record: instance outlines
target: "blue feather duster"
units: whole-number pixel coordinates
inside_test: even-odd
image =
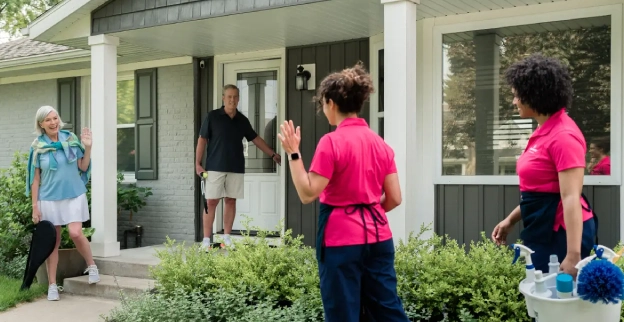
[[[581,299],[595,304],[599,302],[606,304],[610,303],[615,304],[624,299],[624,274],[621,269],[610,261],[597,259],[590,262],[581,270],[577,280],[577,294]]]

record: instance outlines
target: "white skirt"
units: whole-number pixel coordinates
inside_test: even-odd
[[[90,217],[89,213],[88,202],[85,193],[75,198],[52,201],[38,201],[38,205],[41,213],[41,219],[49,221],[56,226],[61,226],[76,222],[83,222],[88,221]]]

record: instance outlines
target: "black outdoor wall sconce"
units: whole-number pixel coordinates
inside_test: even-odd
[[[308,82],[312,76],[312,74],[301,65],[300,64],[297,68],[298,73],[296,75],[296,89],[300,91],[307,90],[309,89],[308,84]]]

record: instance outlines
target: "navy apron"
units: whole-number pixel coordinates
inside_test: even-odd
[[[316,257],[319,262],[323,262],[324,254],[325,240],[324,240],[326,225],[331,214],[335,208],[345,208],[345,213],[349,215],[359,213],[363,226],[365,244],[368,244],[368,235],[365,218],[365,211],[368,211],[371,215],[374,224],[376,236],[376,242],[379,242],[378,223],[382,225],[386,225],[387,221],[375,207],[376,203],[370,204],[360,204],[345,206],[333,206],[320,202],[318,222],[318,227],[316,239]]]
[[[567,247],[565,243],[557,242],[563,234],[565,238],[565,230],[554,231],[556,212],[562,196],[558,193],[521,192],[520,208],[524,228],[519,235],[525,245],[536,252],[531,256],[536,270],[548,271],[548,265],[550,254],[557,254],[561,263],[565,254],[563,247]],[[598,244],[597,230],[598,228],[598,219],[591,207],[589,201],[584,194],[580,194],[589,207],[582,206],[584,210],[592,212],[593,216],[593,222],[589,228],[584,221],[583,226],[583,236],[581,252],[582,256],[591,251],[594,243]]]
[[[347,215],[358,215],[363,223],[364,245],[358,245],[339,247],[335,247],[336,250],[341,249],[341,256],[353,256],[355,251],[356,256],[365,256],[370,253],[374,256],[380,251],[389,246],[393,249],[392,239],[380,243],[379,238],[379,231],[378,224],[385,225],[389,223],[387,221],[375,207],[376,204],[360,204],[344,206],[332,206],[324,203],[320,203],[317,237],[316,240],[316,254],[320,270],[323,264],[335,260],[336,254],[331,255],[332,257],[325,258],[325,254],[326,248],[324,236],[327,222],[333,210],[337,208],[344,208]],[[386,297],[380,300],[385,306],[383,310],[372,312],[365,302],[367,301],[364,290],[359,294],[360,298],[360,307],[359,312],[350,311],[348,308],[346,313],[344,307],[336,311],[337,304],[334,297],[339,294],[341,288],[350,282],[343,280],[339,282],[331,281],[325,281],[321,276],[321,288],[326,285],[326,292],[330,292],[331,296],[327,299],[322,295],[327,319],[331,317],[331,321],[343,320],[349,315],[351,320],[357,315],[359,315],[359,322],[366,322],[404,321],[408,320],[403,309],[401,302],[396,293],[390,295],[386,292]],[[376,243],[369,244],[365,215],[367,211],[370,213],[375,229]],[[350,270],[348,265],[341,269]],[[392,273],[395,282],[397,276]],[[393,260],[389,263],[393,266]],[[375,308],[380,303],[376,303]]]

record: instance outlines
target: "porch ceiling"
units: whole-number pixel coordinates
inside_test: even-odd
[[[245,52],[369,37],[383,32],[383,6],[380,0],[333,0],[322,2],[262,11],[239,14],[120,32],[111,34],[122,39],[119,50],[120,60],[137,61],[164,58],[182,55],[201,57],[230,53]],[[417,10],[419,20],[429,18],[505,9],[521,6],[537,5],[549,2],[559,2],[565,0],[421,0]],[[63,44],[88,49],[86,38]]]
[[[333,0],[316,3],[213,18],[121,32],[110,34],[118,37],[125,42],[140,46],[176,54],[202,57],[230,53],[254,51],[368,37],[383,32],[383,7],[379,0]],[[123,55],[122,48],[119,55]]]
[[[383,6],[380,0],[331,0],[317,3],[232,15],[121,32],[110,34],[120,38],[120,45],[118,49],[118,62],[121,64],[183,56],[191,56],[202,57],[230,53],[245,52],[369,37],[383,32]],[[69,11],[64,11],[65,19],[59,22],[54,23],[55,12],[44,14],[38,22],[49,26],[50,30],[43,29],[33,39],[89,50],[86,37],[90,32],[82,29],[89,28],[88,17],[90,11],[96,3],[100,4],[105,0],[65,0],[59,6]],[[550,2],[560,2],[564,0],[421,0],[417,10],[419,20],[423,19],[505,9],[521,6],[537,5]],[[40,66],[37,72],[51,72],[79,68],[89,68],[88,60],[71,66]],[[80,28],[82,37],[70,39],[62,37],[50,38],[56,34],[63,33],[72,28]],[[26,70],[20,71],[13,70],[0,77],[15,76],[30,73]],[[68,10],[75,1],[77,10]],[[83,24],[71,23],[86,18]]]

